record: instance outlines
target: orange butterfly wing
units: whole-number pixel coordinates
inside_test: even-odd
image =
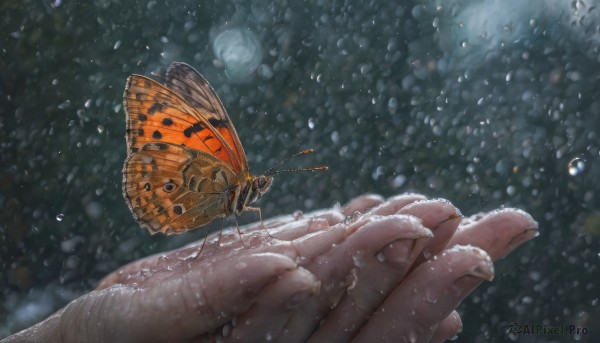
[[[128,155],[134,153],[146,144],[151,143],[168,143],[189,148],[209,154],[216,157],[230,167],[233,172],[245,178],[249,175],[246,158],[236,133],[227,115],[221,116],[212,115],[210,111],[215,109],[214,104],[209,108],[193,106],[174,91],[147,77],[139,75],[132,75],[128,79],[124,95],[124,104],[127,115],[127,126],[126,135],[128,151]],[[196,93],[206,92],[213,95],[217,100],[222,112],[225,113],[220,102],[208,85],[210,92],[199,88]]]
[[[249,170],[246,157],[243,148],[236,131],[222,103],[214,90],[205,78],[192,67],[187,64],[180,62],[173,62],[167,70],[165,83],[166,87],[173,90],[184,98],[190,105],[199,110],[203,118],[204,118],[216,128],[226,141],[240,163],[246,180],[249,176]]]

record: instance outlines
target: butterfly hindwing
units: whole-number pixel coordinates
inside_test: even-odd
[[[125,198],[136,220],[153,234],[159,232],[167,234],[183,232],[207,224],[216,218],[228,215],[229,192],[238,182],[237,176],[227,169],[220,168],[222,162],[211,155],[168,143],[148,143],[128,157],[123,168],[123,189]]]

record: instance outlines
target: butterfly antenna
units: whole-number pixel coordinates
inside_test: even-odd
[[[279,161],[278,161],[270,168],[263,174],[266,176],[273,175],[279,173],[286,172],[309,171],[313,171],[328,170],[327,166],[314,167],[308,168],[298,168],[290,169],[274,170],[277,166],[290,159],[300,156],[309,154],[315,151],[312,149],[307,149],[300,152],[290,155]]]

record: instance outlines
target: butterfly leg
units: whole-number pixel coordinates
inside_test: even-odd
[[[234,220],[236,225],[236,229],[241,242],[244,247],[244,248],[248,248],[247,247],[244,242],[242,237],[238,222],[236,217],[234,214]]]
[[[269,232],[264,225],[262,217],[262,213],[260,208],[258,207],[251,207],[247,206],[243,208],[245,209],[243,210],[259,212],[258,213],[259,215],[260,224],[261,228],[267,233],[269,237],[274,238]]]

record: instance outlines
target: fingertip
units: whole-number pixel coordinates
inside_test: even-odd
[[[457,338],[462,331],[463,325],[460,316],[457,311],[452,311],[449,316],[440,322],[430,340],[431,343],[443,342]]]
[[[370,194],[368,193],[357,197],[351,200],[342,207],[341,211],[345,216],[349,216],[356,212],[365,212],[370,209],[383,203],[385,199],[381,195],[375,194]]]

